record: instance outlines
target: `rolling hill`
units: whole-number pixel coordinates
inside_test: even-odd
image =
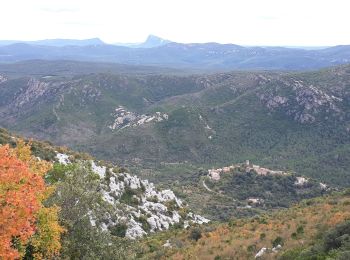
[[[258,164],[283,170],[290,170],[326,183],[347,186],[349,161],[349,98],[350,66],[339,67],[306,73],[268,72],[230,72],[226,73],[182,75],[170,74],[104,73],[54,77],[48,76],[9,77],[1,71],[0,96],[0,125],[20,133],[92,153],[97,157],[129,165],[156,168],[163,163],[179,163],[185,167],[190,163],[207,168],[250,160]]]

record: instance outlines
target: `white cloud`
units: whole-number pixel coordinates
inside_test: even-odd
[[[200,42],[215,41],[225,43],[229,42],[238,44],[255,45],[325,45],[350,44],[350,34],[349,30],[350,16],[347,14],[350,6],[346,0],[232,0],[217,0],[213,1],[197,0],[126,0],[122,1],[114,0],[100,0],[96,1],[88,0],[33,0],[29,1],[11,0],[1,0],[1,7],[2,13],[0,17],[1,29],[0,39],[16,39],[31,40],[47,38],[84,38],[99,37],[108,42],[126,42],[141,41],[150,33],[179,42]]]

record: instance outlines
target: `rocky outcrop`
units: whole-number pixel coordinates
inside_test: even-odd
[[[182,201],[176,197],[174,193],[170,190],[164,190],[158,191],[154,185],[146,180],[140,180],[137,176],[133,176],[127,173],[115,173],[109,169],[109,178],[105,178],[101,186],[101,191],[103,194],[103,199],[115,207],[115,216],[117,216],[117,221],[108,223],[107,227],[112,227],[120,223],[126,223],[127,227],[126,233],[126,237],[133,239],[153,232],[165,230],[176,224],[184,227],[190,223],[197,223],[202,224],[210,221],[191,212],[187,212],[188,210]],[[120,210],[120,204],[124,204],[123,210]],[[95,172],[99,174],[100,172]]]
[[[279,111],[284,113],[289,116],[294,120],[300,123],[304,124],[316,122],[318,120],[326,120],[331,118],[342,119],[345,113],[341,108],[342,106],[343,99],[335,96],[326,92],[322,89],[311,84],[305,82],[301,80],[292,79],[287,80],[279,79],[273,87],[264,88],[264,90],[257,93],[260,100],[271,112],[275,112]]]
[[[118,129],[122,129],[128,127],[134,127],[155,122],[160,122],[166,120],[168,120],[168,115],[164,113],[158,112],[153,113],[155,114],[149,115],[139,114],[129,111],[127,111],[124,107],[120,106],[115,109],[115,111],[112,115],[114,119],[114,120],[113,124],[108,127],[113,130]]]
[[[98,227],[104,230],[110,230],[117,226],[125,225],[126,229],[125,233],[125,237],[135,239],[154,232],[166,230],[175,225],[180,226],[185,228],[194,223],[201,224],[208,223],[209,220],[190,211],[184,202],[177,198],[172,190],[158,190],[154,184],[125,172],[121,173],[117,172],[114,168],[109,168],[103,165],[99,165],[90,160],[91,170],[99,176],[101,183],[99,189],[103,200],[111,206],[113,214],[106,212],[105,214],[97,216],[92,208],[89,212],[90,225]],[[57,153],[57,160],[59,163],[66,164],[70,163],[68,154]]]
[[[17,109],[21,108],[28,103],[31,103],[39,98],[44,95],[44,94],[47,90],[50,83],[42,82],[34,78],[31,78],[28,82],[26,87],[24,91],[19,95],[17,97],[14,101],[13,104]]]
[[[266,254],[276,253],[282,249],[282,246],[280,245],[275,246],[277,247],[270,248],[264,247],[259,250],[259,252],[255,255],[255,259],[260,258],[264,256]]]
[[[293,183],[297,186],[303,186],[308,183],[308,179],[304,177],[296,177],[296,181]]]
[[[69,156],[67,154],[61,153],[57,153],[56,156],[57,161],[61,164],[66,165],[70,163]]]

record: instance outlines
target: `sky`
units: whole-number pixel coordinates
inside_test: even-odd
[[[107,43],[126,42],[142,42],[150,34],[174,41],[186,43],[195,42],[208,42],[231,43],[243,45],[278,46],[328,46],[350,44],[350,0],[217,0],[213,1],[201,0],[97,0],[0,0],[1,13],[0,18],[0,40],[32,40],[62,38],[69,39],[84,39],[98,37]]]

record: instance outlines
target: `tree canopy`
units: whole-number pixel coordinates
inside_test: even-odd
[[[51,163],[32,156],[29,144],[25,144],[21,139],[17,144],[16,148],[10,148],[8,145],[0,146],[0,259],[14,259],[29,254],[36,258],[51,258],[58,255],[61,247],[60,238],[64,230],[58,223],[58,216],[59,208],[55,206],[48,208],[44,206],[44,201],[54,192],[54,186],[45,185],[44,176],[51,167]]]

